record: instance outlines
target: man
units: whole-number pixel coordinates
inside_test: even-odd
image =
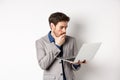
[[[52,13],[49,18],[49,23],[51,31],[45,36],[37,40],[36,42],[37,56],[38,62],[40,66],[44,71],[44,75],[43,79],[46,80],[75,80],[73,70],[78,70],[80,68],[80,64],[85,62],[80,62],[80,61],[73,63],[64,62],[63,60],[57,59],[57,57],[69,57],[76,56],[78,52],[76,42],[74,38],[66,35],[66,30],[68,26],[68,23],[70,19],[66,14],[59,12],[55,12],[57,13]]]

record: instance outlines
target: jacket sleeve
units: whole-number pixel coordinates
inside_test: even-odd
[[[55,59],[60,52],[59,47],[58,49],[54,43],[45,44],[41,41],[37,40],[36,42],[36,46],[37,56],[38,62],[41,68],[45,70],[48,69]]]

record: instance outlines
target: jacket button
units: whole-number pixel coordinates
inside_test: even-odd
[[[63,74],[64,73],[59,74],[62,76]]]

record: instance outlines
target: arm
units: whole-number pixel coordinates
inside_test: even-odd
[[[36,41],[36,45],[37,55],[38,62],[41,68],[45,70],[46,69],[48,69],[55,59],[60,52],[60,51],[53,42],[45,45],[45,43],[44,45],[42,41]]]
[[[85,64],[86,62],[86,60],[81,61],[79,60],[78,62],[72,63],[72,67],[74,70],[78,70],[81,66],[81,64]]]

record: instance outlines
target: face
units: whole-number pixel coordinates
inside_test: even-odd
[[[55,24],[51,23],[51,30],[56,36],[57,37],[61,36],[62,34],[66,34],[66,30],[68,25],[68,22],[66,21],[60,21],[62,22],[58,22],[57,25],[53,25]]]

